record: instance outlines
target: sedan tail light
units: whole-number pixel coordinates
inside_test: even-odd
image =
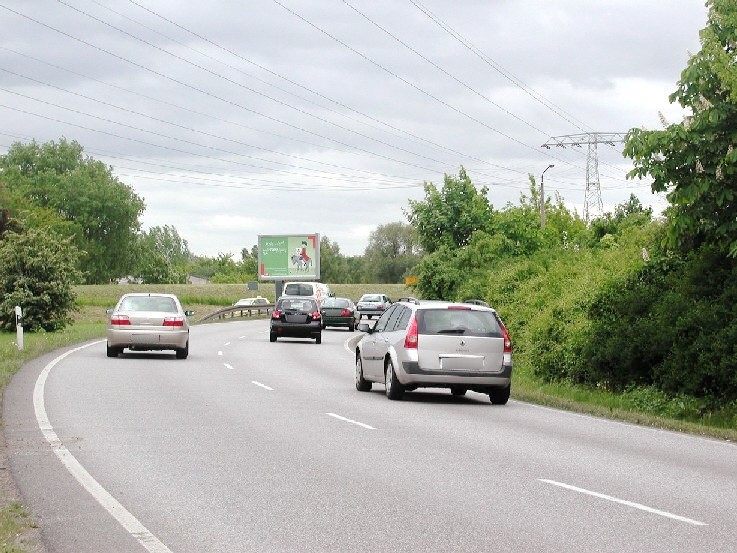
[[[320,312],[316,311],[314,311],[311,315],[313,320],[321,320],[321,316]]]
[[[126,315],[115,315],[111,317],[111,321],[110,321],[112,325],[131,325],[130,318]]]
[[[163,322],[163,326],[168,327],[184,327],[184,319],[181,317],[165,317]]]
[[[278,310],[274,310],[272,313],[272,319],[280,319],[281,315],[281,312]]]
[[[418,349],[418,329],[416,317],[412,315],[409,325],[406,336],[405,335],[404,347],[407,349]]]
[[[349,309],[343,309],[341,312],[341,317],[350,317],[352,313],[351,312]]]

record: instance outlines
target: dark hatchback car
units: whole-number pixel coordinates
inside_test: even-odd
[[[316,302],[313,298],[293,297],[280,297],[276,304],[270,320],[270,341],[274,342],[281,337],[304,338],[314,339],[317,344],[321,344],[322,319]]]
[[[354,303],[348,298],[331,297],[323,300],[322,305],[320,310],[322,318],[322,327],[333,326],[337,326],[348,327],[349,332],[353,332],[360,319],[357,309]]]

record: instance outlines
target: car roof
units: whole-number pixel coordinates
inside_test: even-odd
[[[467,308],[471,310],[488,311],[496,312],[495,310],[487,305],[483,305],[475,302],[454,302],[438,300],[421,300],[411,297],[403,297],[398,299],[396,303],[402,303],[414,305],[416,309],[429,309],[446,308],[450,306],[454,306]]]
[[[178,299],[175,294],[168,293],[150,292],[132,292],[130,293],[126,293],[121,296],[121,298],[126,297],[167,297],[171,298]]]

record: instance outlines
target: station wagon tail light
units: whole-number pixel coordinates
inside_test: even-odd
[[[184,327],[184,321],[183,317],[165,317],[163,322],[163,326],[168,327]]]
[[[418,329],[416,317],[412,315],[409,325],[406,336],[405,335],[404,347],[407,349],[418,349]]]
[[[319,311],[314,311],[311,316],[313,320],[319,320],[321,319],[321,315]]]
[[[504,353],[512,353],[512,343],[507,330],[504,324],[500,320],[499,322],[500,326],[502,330],[504,342]]]
[[[110,323],[113,325],[130,325],[131,323],[129,317],[126,315],[116,315],[112,317]]]

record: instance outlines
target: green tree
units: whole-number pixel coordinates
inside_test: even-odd
[[[421,201],[409,200],[409,209],[405,213],[409,221],[417,230],[420,246],[426,253],[432,253],[444,247],[451,250],[466,245],[475,231],[488,229],[492,219],[492,208],[487,197],[487,186],[477,190],[462,166],[457,177],[445,175],[443,188],[439,190],[431,183],[424,183],[425,199]]]
[[[241,257],[240,268],[243,273],[252,277],[248,280],[256,280],[258,275],[258,245],[253,245],[250,250],[244,247],[241,251]]]
[[[679,80],[676,91],[670,96],[671,102],[677,101],[691,112],[682,122],[668,125],[664,130],[650,131],[633,128],[628,134],[624,153],[634,161],[631,177],[652,176],[652,191],[666,191],[672,207],[668,210],[671,243],[687,251],[697,248],[703,243],[712,243],[732,257],[737,256],[737,125],[737,10],[736,0],[709,0],[705,3],[709,8],[707,26],[700,32],[701,50],[691,57]]]
[[[40,229],[28,229],[25,233],[5,232],[0,241],[0,329],[11,330],[15,328],[14,306],[22,307],[24,314],[24,328],[30,331],[53,331],[61,329],[71,322],[69,313],[76,308],[76,298],[72,284],[80,277],[77,267],[79,253],[69,237],[63,238]]]
[[[415,266],[421,257],[419,241],[415,227],[401,222],[396,222],[377,226],[378,227],[370,233],[368,245],[364,252],[364,256],[368,282],[387,283],[401,283],[408,270]]]
[[[348,264],[346,258],[341,252],[338,243],[330,240],[327,236],[322,235],[320,239],[320,265],[321,281],[331,283],[348,283]]]
[[[28,144],[14,143],[6,154],[0,157],[0,169],[9,194],[24,198],[30,205],[48,210],[67,222],[69,231],[73,233],[75,244],[82,253],[80,267],[87,283],[103,283],[115,278],[129,274],[134,269],[137,232],[140,227],[139,218],[144,209],[143,200],[112,174],[112,169],[101,162],[83,155],[83,147],[76,142],[62,139],[58,143],[50,142],[40,145],[35,142]]]
[[[182,239],[174,226],[166,225],[162,227],[156,226],[141,233],[138,240],[137,253],[138,258],[136,270],[134,274],[146,283],[152,284],[165,283],[187,283],[187,267],[191,256],[186,239]]]

